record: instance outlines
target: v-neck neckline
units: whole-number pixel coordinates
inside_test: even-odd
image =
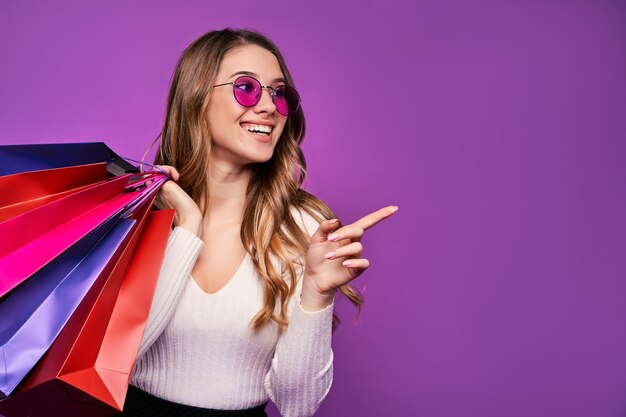
[[[228,281],[219,289],[213,293],[209,293],[202,289],[198,283],[192,275],[190,277],[193,285],[202,293],[206,296],[216,296],[220,294],[226,290],[237,277],[241,272],[249,257],[249,254],[246,252],[245,256],[237,269]]]

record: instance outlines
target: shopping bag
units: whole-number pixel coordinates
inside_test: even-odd
[[[124,193],[130,174],[103,183],[95,185],[12,218],[0,223],[0,236],[7,236],[11,238],[0,240],[0,298],[21,283],[81,238],[138,198],[142,194],[138,191]]]
[[[93,142],[91,143],[69,143],[14,145],[6,145],[0,146],[0,175],[6,175],[24,172],[104,162],[106,163],[109,174],[113,176],[118,176],[128,173],[140,172],[137,168],[120,157],[102,142]]]
[[[107,177],[106,163],[100,163],[19,173],[0,177],[0,190],[11,191],[0,193],[0,222],[1,222],[75,192],[87,186],[106,181]]]
[[[100,224],[121,210],[125,210],[129,213],[141,206],[150,196],[154,195],[168,178],[158,172],[138,175],[125,175],[84,189],[0,223],[0,235],[10,236],[12,238],[0,241],[0,297],[3,296]],[[149,186],[145,186],[148,180],[153,182]],[[144,187],[140,192],[137,187]]]
[[[43,268],[0,303],[0,316],[11,320],[0,320],[0,395],[9,396],[48,349],[92,286],[99,279],[104,279],[108,276],[107,265],[115,263],[117,254],[124,243],[135,221],[113,217],[71,247]]]
[[[141,173],[101,143],[77,144],[0,146],[0,194],[11,194],[12,188],[26,183],[34,189],[0,201],[0,209],[15,210],[0,219],[0,234],[11,237],[0,242],[0,305],[9,305],[0,317],[0,341],[19,342],[4,351],[6,375],[0,374],[0,385],[10,396],[0,402],[0,416],[58,416],[109,414],[120,410],[149,309],[172,219],[173,213],[148,214],[156,191],[170,178],[160,173]],[[114,255],[98,275],[96,267],[88,268],[87,256],[80,263],[76,258],[77,268],[63,277],[62,267],[58,268],[59,275],[44,280],[43,271],[51,270],[79,244],[94,238],[92,234],[110,226],[115,228],[98,241],[90,254],[105,251],[105,238],[115,239],[115,233],[126,234]],[[63,317],[72,307],[71,299],[64,310],[57,307],[67,302],[60,296],[76,290],[81,285],[70,285],[70,275],[77,280],[80,264],[96,279],[65,325]],[[60,186],[48,177],[63,170],[70,177],[80,176],[78,166],[95,163],[107,164],[106,181],[83,178],[74,178]],[[55,341],[26,378],[19,383],[19,377],[37,358],[50,340]],[[24,324],[37,322],[41,329],[27,335]],[[34,178],[39,178],[45,186],[40,190]],[[128,265],[135,265],[134,274],[129,273]],[[102,262],[105,255],[94,256]],[[73,294],[74,303],[81,297]]]
[[[98,294],[90,292],[49,350],[27,379],[23,386],[19,387],[16,394],[0,402],[0,414],[9,417],[55,417],[109,416],[119,412],[122,408],[132,370],[150,308],[151,303],[173,218],[173,211],[150,212],[146,210],[147,220],[143,229],[137,228],[103,288]]]

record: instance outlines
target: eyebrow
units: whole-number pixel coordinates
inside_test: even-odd
[[[229,78],[231,78],[237,75],[246,75],[251,76],[256,78],[260,78],[258,74],[252,72],[246,71],[238,71],[230,76]],[[280,77],[281,78],[277,78],[272,81],[271,80],[271,84],[275,83],[280,82],[286,83],[286,80],[284,78]]]

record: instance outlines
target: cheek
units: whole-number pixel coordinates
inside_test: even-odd
[[[275,126],[275,131],[276,129],[278,133],[277,138],[281,137],[283,134],[285,130],[286,125],[286,121],[285,123],[277,124],[276,128]]]
[[[219,130],[228,129],[229,127],[233,127],[233,124],[238,125],[238,121],[247,110],[238,105],[232,97],[227,97],[220,95],[219,97],[215,97],[215,100],[211,102],[207,111],[207,118],[209,125],[213,127],[213,129]]]

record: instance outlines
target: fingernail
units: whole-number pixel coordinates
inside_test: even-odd
[[[323,256],[327,259],[330,259],[334,257],[336,252],[332,251],[327,253]]]
[[[331,224],[334,224],[338,222],[338,219],[333,219],[329,221]]]
[[[347,267],[351,266],[352,264],[353,263],[349,260],[345,260],[347,261],[342,262],[342,266],[343,265]]]
[[[337,233],[333,233],[328,236],[328,240],[333,241],[338,238],[338,234]]]

